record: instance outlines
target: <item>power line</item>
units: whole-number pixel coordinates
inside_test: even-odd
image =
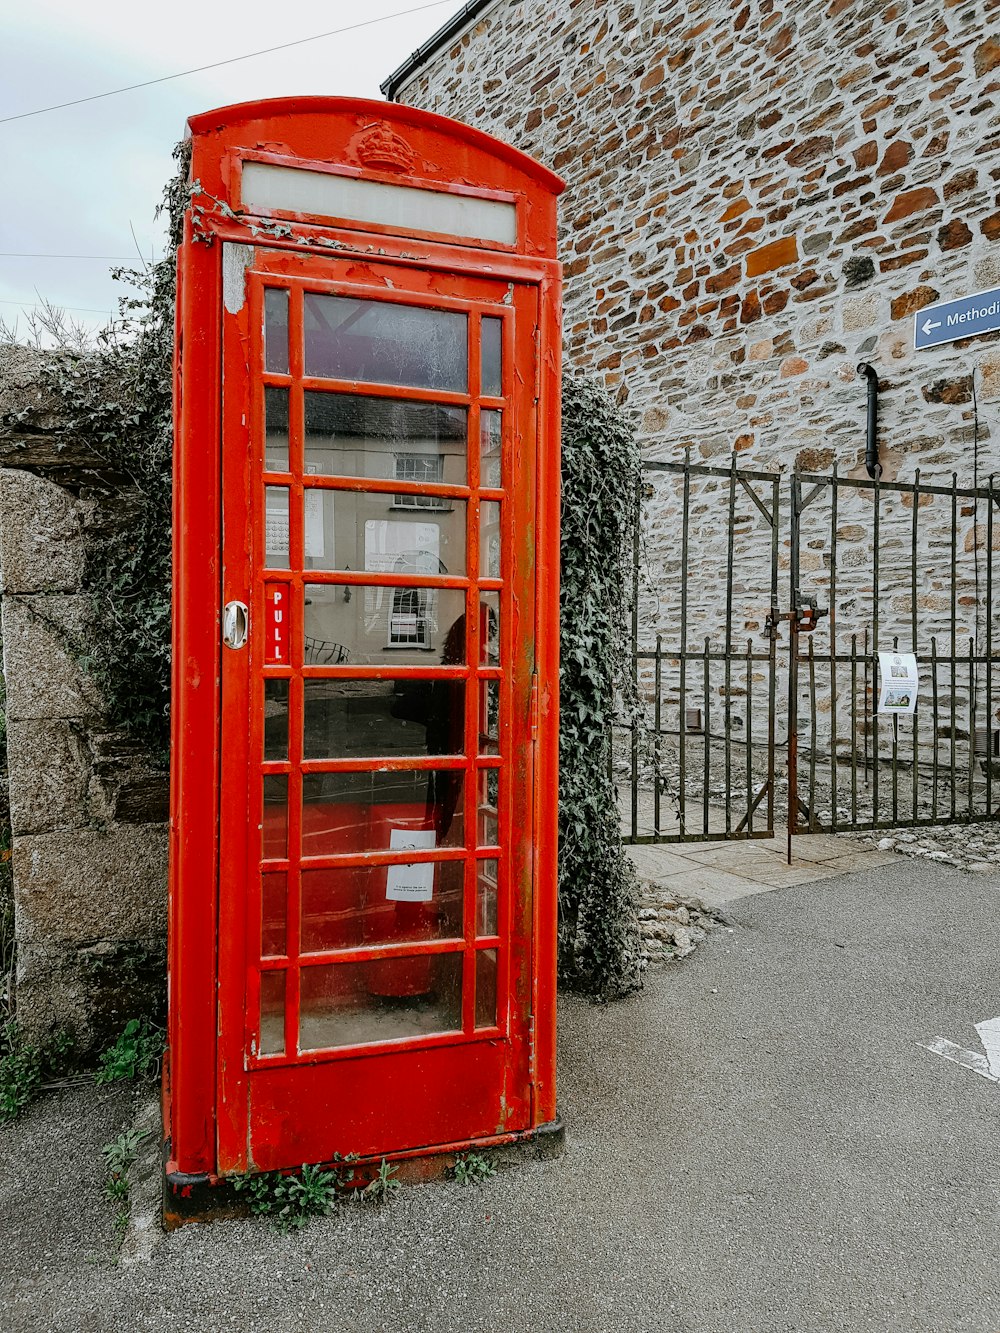
[[[59,302],[26,302],[0,298],[0,303],[18,306],[22,308],[33,308],[44,309],[49,307],[83,313],[95,313],[107,316],[112,316],[113,312],[102,309],[86,308],[67,306]]]
[[[134,262],[138,256],[103,255],[85,254],[62,254],[43,252],[0,252],[0,258],[39,258],[69,260],[96,260],[130,262]]]
[[[295,47],[319,40],[364,28],[454,2],[454,0],[430,0],[430,2],[405,10],[363,21],[344,27],[246,54],[116,89],[10,116],[0,117],[0,124],[44,114],[136,90]]]

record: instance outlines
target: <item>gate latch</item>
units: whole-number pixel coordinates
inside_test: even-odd
[[[800,598],[796,609],[789,617],[793,622],[798,633],[806,633],[811,632],[815,629],[820,618],[829,614],[828,609],[817,607],[815,598]]]
[[[230,601],[225,605],[223,620],[223,640],[226,646],[232,649],[240,649],[246,645],[248,632],[249,612],[246,604],[240,601]]]

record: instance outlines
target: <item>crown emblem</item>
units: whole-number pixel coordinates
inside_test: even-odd
[[[407,142],[400,136],[383,124],[373,124],[365,129],[356,141],[355,150],[358,158],[364,165],[388,170],[409,171],[412,167],[415,155]]]

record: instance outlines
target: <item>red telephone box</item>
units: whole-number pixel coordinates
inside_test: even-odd
[[[298,98],[231,106],[190,120],[192,193],[179,260],[169,1061],[167,1070],[168,1182],[177,1196],[224,1175],[332,1160],[336,1154],[404,1158],[531,1137],[554,1125],[560,290],[555,254],[557,177],[528,157],[465,125],[399,105],[330,98]]]

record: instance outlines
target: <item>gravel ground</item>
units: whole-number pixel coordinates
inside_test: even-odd
[[[476,1187],[446,1183],[403,1189],[386,1208],[348,1207],[291,1238],[258,1220],[188,1227],[160,1240],[149,1263],[121,1263],[110,1207],[101,1197],[100,1147],[129,1123],[136,1109],[131,1095],[91,1087],[49,1097],[0,1137],[0,1328],[12,1331],[265,1330],[269,1333],[510,1333],[805,1333],[829,1329],[855,1333],[996,1333],[1000,1328],[999,1086],[921,1048],[938,1034],[975,1049],[975,1023],[999,1013],[1000,881],[919,860],[742,900],[732,907],[733,929],[713,930],[690,959],[649,971],[643,993],[603,1010],[570,998],[561,1005],[561,1110],[568,1128],[563,1159],[519,1165]]]

